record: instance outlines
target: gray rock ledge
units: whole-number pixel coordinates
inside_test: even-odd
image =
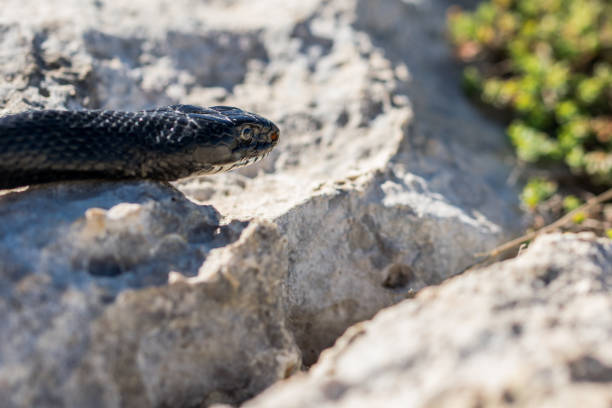
[[[538,238],[524,254],[515,259],[456,277],[439,286],[425,289],[414,298],[380,312],[372,320],[355,325],[339,338],[334,347],[323,352],[319,361],[309,372],[275,385],[242,408],[371,407],[499,407],[508,406],[531,407],[609,407],[612,397],[612,240],[596,239],[590,234],[554,234]]]

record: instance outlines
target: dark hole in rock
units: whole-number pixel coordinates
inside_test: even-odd
[[[514,336],[519,336],[521,335],[523,331],[523,327],[522,324],[514,322],[511,326],[511,331]]]
[[[121,268],[113,259],[105,258],[92,258],[89,262],[88,272],[93,276],[106,277],[114,277],[120,275],[122,272]]]
[[[339,115],[336,120],[336,124],[340,127],[343,127],[347,125],[349,121],[349,113],[345,110],[343,110]]]
[[[553,281],[560,275],[560,271],[556,268],[552,267],[550,267],[543,271],[540,271],[537,276],[537,281],[544,285],[545,286],[547,286]]]
[[[568,365],[572,381],[577,382],[596,382],[601,383],[612,382],[612,366],[604,364],[597,359],[589,355],[587,355],[570,362]]]
[[[329,400],[336,401],[340,399],[344,395],[348,389],[348,385],[340,381],[336,380],[330,380],[323,384],[322,390],[325,395]]]
[[[407,265],[403,264],[393,264],[388,268],[388,272],[386,277],[383,283],[383,287],[391,289],[405,288],[409,284],[415,279],[415,275],[411,267]]]
[[[503,394],[502,395],[503,402],[507,404],[513,404],[515,401],[515,397],[512,391],[508,390],[504,390]]]

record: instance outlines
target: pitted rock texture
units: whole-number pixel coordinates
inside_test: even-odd
[[[0,328],[2,363],[0,367],[0,400],[15,406],[193,406],[194,402],[243,400],[300,367],[300,354],[290,333],[285,327],[282,282],[287,267],[286,242],[273,225],[252,223],[238,240],[243,224],[219,225],[219,215],[212,207],[195,205],[169,186],[147,183],[101,184],[77,183],[70,185],[36,189],[0,197],[3,221],[0,231],[1,269]],[[43,200],[49,215],[42,224],[38,215]],[[217,259],[227,252],[223,264]],[[211,249],[223,247],[209,256]]]
[[[347,327],[465,269],[474,261],[473,254],[492,247],[521,231],[515,189],[508,185],[510,153],[501,128],[486,121],[459,92],[457,73],[444,37],[444,12],[450,1],[350,0],[251,1],[137,0],[66,0],[42,3],[34,0],[5,0],[0,18],[0,114],[38,108],[105,108],[134,110],[176,103],[203,105],[235,105],[273,119],[281,127],[281,142],[266,161],[231,173],[180,181],[175,184],[82,182],[42,186],[0,195],[1,310],[0,397],[17,407],[44,404],[59,406],[191,406],[216,402],[239,403],[303,365],[310,365]],[[262,236],[251,230],[251,224],[270,231]]]
[[[56,228],[64,231],[64,245],[54,242],[39,251],[44,255],[32,261],[37,265],[3,263],[1,269],[3,295],[0,301],[1,333],[0,400],[7,406],[193,406],[215,402],[233,402],[251,397],[279,378],[284,378],[301,367],[300,353],[284,323],[283,278],[286,268],[286,243],[274,225],[252,223],[235,243],[210,251],[203,249],[215,242],[227,244],[235,226],[214,226],[214,211],[209,207],[199,207],[166,190],[176,205],[166,203],[165,214],[170,217],[179,215],[185,219],[171,224],[156,210],[160,202],[151,197],[154,187],[150,186],[143,203],[119,204],[107,210],[88,210],[80,220],[57,220]],[[94,190],[97,199],[112,201],[119,195],[115,189],[80,186],[85,190]],[[114,274],[102,273],[98,252],[112,258]],[[129,244],[140,239],[158,240],[157,245]],[[63,199],[61,203],[83,208],[84,203]],[[94,246],[93,255],[82,253],[88,245]],[[184,246],[198,246],[199,250],[190,253]],[[77,265],[67,266],[60,262],[73,259]],[[174,226],[172,234],[163,232],[169,225]],[[179,262],[175,262],[177,252],[183,254]],[[2,230],[3,239],[11,234]],[[210,254],[202,265],[205,252]],[[205,224],[207,210],[210,223]],[[112,244],[126,246],[116,249]]]
[[[278,384],[242,407],[246,408],[301,407],[504,407],[508,406],[531,407],[609,407],[612,397],[612,240],[598,239],[589,234],[544,236],[537,239],[527,251],[516,259],[456,277],[438,287],[424,289],[416,297],[382,311],[371,320],[351,327],[336,343],[334,347],[323,352],[319,361],[309,372]]]

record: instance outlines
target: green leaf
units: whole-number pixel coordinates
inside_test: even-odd
[[[523,190],[521,197],[523,203],[532,209],[536,207],[541,202],[551,197],[557,191],[557,184],[551,181],[540,179],[532,179],[527,184]]]

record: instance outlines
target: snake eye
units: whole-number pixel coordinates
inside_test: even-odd
[[[243,141],[250,141],[253,135],[253,131],[252,128],[248,127],[244,127],[246,128],[242,129],[240,136]]]

